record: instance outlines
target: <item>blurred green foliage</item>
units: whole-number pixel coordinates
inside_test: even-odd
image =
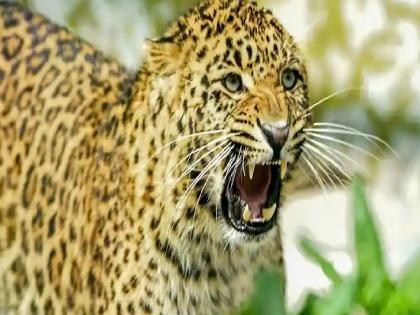
[[[333,265],[328,260],[324,258],[320,250],[313,241],[306,237],[301,237],[300,246],[304,254],[319,266],[332,283],[332,289],[326,294],[310,293],[306,297],[301,309],[293,314],[300,315],[337,315],[360,314],[383,315],[411,315],[420,314],[420,256],[410,264],[397,282],[392,280],[386,268],[376,226],[364,192],[360,182],[356,182],[353,187],[352,194],[352,206],[355,259],[355,267],[352,274],[343,276],[338,274]],[[259,278],[256,295],[250,300],[250,304],[238,315],[255,315],[259,314],[272,315],[286,314],[284,310],[284,301],[274,303],[271,299],[282,299],[283,288],[273,283],[278,276],[266,274]],[[261,308],[261,305],[270,305],[270,308]]]
[[[399,29],[400,23],[404,22],[409,23],[416,29],[420,29],[420,2],[413,4],[406,2],[390,0],[384,0],[380,3],[385,25],[370,33],[366,40],[359,46],[354,45],[352,37],[352,25],[349,21],[357,17],[345,14],[344,6],[350,2],[346,0],[307,0],[312,17],[325,16],[312,28],[309,40],[305,44],[309,63],[315,63],[317,70],[322,71],[322,75],[318,75],[316,83],[311,84],[312,98],[316,100],[337,90],[335,78],[337,69],[331,65],[331,52],[338,52],[342,58],[350,64],[351,70],[343,88],[360,88],[360,91],[351,91],[326,102],[316,110],[316,120],[324,120],[344,122],[359,128],[369,128],[371,132],[392,144],[398,149],[397,135],[401,133],[416,138],[420,135],[420,121],[411,114],[414,106],[420,106],[420,101],[414,98],[414,87],[411,83],[414,73],[420,69],[420,53],[417,62],[401,70],[394,86],[385,91],[387,102],[392,104],[391,109],[386,109],[384,104],[377,104],[378,100],[368,98],[364,92],[366,80],[370,74],[383,74],[396,69],[401,53],[400,49],[402,35]],[[367,1],[353,1],[361,8],[367,9]],[[413,149],[418,150],[420,145],[415,142]],[[349,122],[349,115],[356,117]],[[411,49],[420,50],[414,45]],[[360,115],[351,115],[361,111]]]

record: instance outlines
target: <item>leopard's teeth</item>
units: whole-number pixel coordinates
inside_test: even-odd
[[[267,221],[269,221],[273,216],[275,212],[276,208],[276,203],[269,208],[264,208],[262,211],[263,218]]]
[[[252,213],[251,212],[248,205],[246,205],[243,211],[242,217],[243,221],[248,222],[251,220]]]
[[[248,168],[249,176],[250,179],[254,179],[253,178],[255,168],[255,164],[248,164]]]
[[[283,180],[285,178],[287,171],[287,166],[288,168],[287,161],[285,160],[281,160],[280,169],[281,180]]]

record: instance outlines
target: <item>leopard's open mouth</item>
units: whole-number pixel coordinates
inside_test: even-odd
[[[278,213],[281,183],[280,166],[274,165],[248,164],[244,168],[239,167],[231,180],[227,180],[224,185],[224,190],[222,198],[222,207],[224,217],[231,226],[238,231],[252,235],[258,235],[269,231],[275,224]]]

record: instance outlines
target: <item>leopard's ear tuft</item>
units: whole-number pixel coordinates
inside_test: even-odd
[[[154,72],[159,73],[163,75],[168,75],[174,72],[178,69],[182,62],[181,53],[181,48],[178,44],[173,41],[173,37],[164,37],[157,39],[146,39],[147,53],[147,62],[150,70]]]

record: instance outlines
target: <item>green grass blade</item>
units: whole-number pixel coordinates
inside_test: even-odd
[[[371,314],[379,314],[393,289],[393,285],[390,280],[385,267],[382,251],[375,223],[368,204],[362,185],[359,180],[356,180],[353,186],[352,202],[353,208],[354,232],[354,244],[356,252],[356,269],[359,280],[359,303],[365,307]]]
[[[300,241],[300,247],[305,256],[319,266],[327,277],[335,284],[341,282],[341,277],[332,264],[326,259],[322,256],[321,251],[314,242],[305,236],[301,236]]]
[[[350,314],[354,306],[356,299],[357,281],[354,277],[350,277],[345,279],[335,286],[333,288],[330,294],[324,298],[319,301],[316,305],[316,315],[345,315]]]
[[[380,315],[392,315],[396,314],[403,315],[411,315],[420,314],[420,256],[418,256],[408,267],[398,283],[397,282],[396,289],[394,295],[390,298],[385,309]]]
[[[316,307],[317,303],[321,298],[317,295],[314,293],[308,293],[305,298],[305,300],[300,310],[296,315],[314,315],[316,311]]]
[[[278,272],[261,272],[256,278],[256,287],[255,293],[251,298],[247,306],[237,315],[258,315],[262,314],[267,315],[286,315],[285,308],[284,293],[283,295],[284,290],[282,285],[283,281],[283,276]]]
[[[357,283],[357,279],[353,277],[349,277],[341,280],[340,283],[336,284],[328,295],[323,298],[313,294],[308,295],[302,308],[297,315],[347,315],[351,313],[356,297]]]
[[[369,207],[362,185],[359,181],[355,181],[353,188],[352,201],[354,228],[354,244],[357,256],[357,260],[359,271],[360,273],[367,274],[374,270],[382,270],[385,274],[385,268],[383,260],[383,255],[374,220],[370,211]]]

